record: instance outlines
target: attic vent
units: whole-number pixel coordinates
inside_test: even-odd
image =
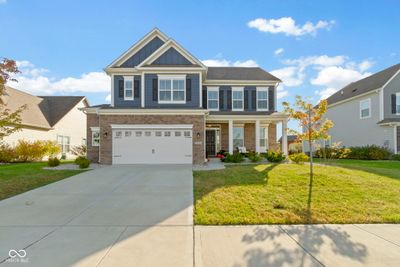
[[[352,90],[353,93],[357,91],[359,89],[356,88]]]
[[[342,96],[344,94],[343,90],[340,92]]]

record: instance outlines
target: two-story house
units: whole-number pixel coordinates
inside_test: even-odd
[[[330,130],[331,142],[342,142],[342,146],[356,146],[375,145],[389,148],[393,153],[400,153],[400,64],[397,64],[358,81],[351,83],[328,98],[328,108],[326,117],[333,121],[334,127]]]
[[[186,163],[203,164],[206,158],[214,156],[221,148],[232,153],[239,147],[251,151],[264,152],[271,148],[276,149],[276,124],[281,122],[285,140],[287,116],[276,111],[276,87],[281,80],[260,68],[218,67],[207,67],[175,41],[167,36],[158,29],[154,29],[135,44],[108,66],[104,69],[111,78],[111,104],[87,107],[88,157],[93,161],[105,164],[147,164]],[[283,146],[283,152],[287,152],[287,146]]]

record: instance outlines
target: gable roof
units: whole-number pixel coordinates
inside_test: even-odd
[[[339,90],[328,98],[327,97],[328,104],[333,104],[349,98],[357,96],[380,88],[384,86],[396,73],[400,71],[400,64],[397,64],[376,73],[372,75],[357,81],[349,84],[343,88]]]
[[[50,129],[57,123],[71,110],[81,101],[84,100],[86,106],[88,106],[85,96],[34,96],[19,90],[6,86],[5,94],[3,98],[3,101],[7,108],[13,111],[26,104],[26,109],[21,114],[22,125],[47,129]]]
[[[258,67],[208,67],[207,75],[206,80],[236,80],[259,81],[266,81],[264,80],[272,81],[281,82],[281,80],[273,75]]]
[[[166,42],[158,49],[152,54],[144,60],[137,66],[138,68],[151,66],[153,63],[165,53],[171,49],[169,48],[173,48],[178,52],[191,63],[197,67],[202,67],[200,68],[206,69],[206,66],[180,45],[174,40],[170,39]]]
[[[152,30],[142,38],[134,44],[127,50],[110,64],[106,67],[106,69],[114,67],[119,67],[125,61],[132,56],[148,43],[156,37],[160,39],[164,42],[168,41],[168,37],[162,32],[157,28],[155,28]]]

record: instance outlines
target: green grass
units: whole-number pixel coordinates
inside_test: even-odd
[[[84,171],[78,170],[45,170],[41,168],[47,166],[47,162],[40,162],[38,163],[16,163],[12,164],[0,165],[0,200],[31,190],[35,188],[40,187],[45,185],[74,175]]]
[[[292,224],[309,223],[309,215],[307,207],[309,175],[309,166],[292,164],[267,164],[269,165],[243,166],[232,166],[224,170],[201,172],[194,172],[195,182],[195,224]],[[353,163],[342,162],[347,168],[336,166],[315,166],[315,173],[311,209],[311,223],[400,223],[400,182],[398,162],[369,162]],[[356,170],[353,165],[358,166]]]

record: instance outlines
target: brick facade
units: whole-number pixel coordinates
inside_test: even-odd
[[[94,118],[89,118],[92,116],[96,117],[98,115],[88,114],[88,158],[95,162],[97,160],[103,164],[112,164],[112,133],[111,124],[180,124],[193,124],[193,164],[200,164],[204,163],[205,154],[204,147],[204,135],[205,131],[204,124],[205,126],[204,115],[99,115],[97,120]],[[91,146],[91,134],[90,127],[100,127],[100,154],[98,149],[98,148]],[[100,156],[96,158],[96,148]],[[199,132],[200,136],[197,136]]]
[[[92,132],[91,127],[98,127],[99,125],[99,116],[96,114],[87,114],[87,157],[93,162],[99,162],[99,147],[93,146],[92,145]]]

